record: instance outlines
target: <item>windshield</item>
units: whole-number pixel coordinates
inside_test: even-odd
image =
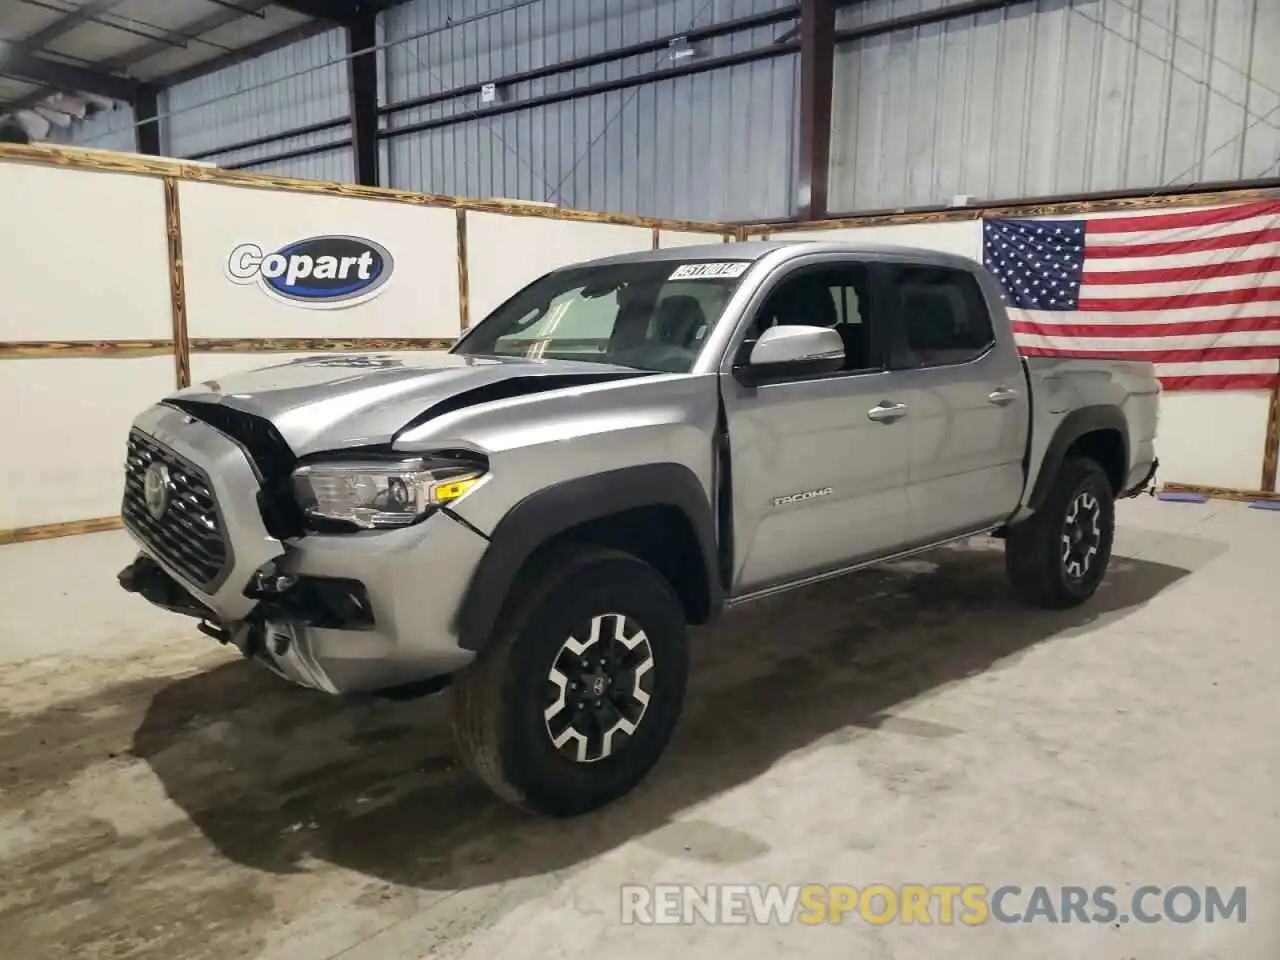
[[[751,262],[742,260],[710,263],[669,260],[578,267],[549,274],[531,284],[488,316],[452,351],[461,355],[575,360],[633,367],[649,371],[682,373],[690,371],[708,335]]]

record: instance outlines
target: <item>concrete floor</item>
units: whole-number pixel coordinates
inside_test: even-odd
[[[111,578],[131,553],[122,533],[0,548],[0,954],[7,960],[85,958],[368,960],[435,957],[516,960],[562,957],[911,958],[1054,960],[1271,960],[1280,955],[1280,708],[1278,515],[1233,504],[1168,504],[1149,499],[1122,504],[1116,559],[1105,587],[1087,608],[1055,615],[1019,608],[1007,597],[997,545],[983,541],[770,600],[736,613],[698,642],[689,705],[672,750],[642,790],[610,808],[571,823],[534,819],[500,805],[456,767],[441,697],[409,704],[345,703],[295,689],[225,653],[189,626],[121,593]],[[620,926],[620,883],[810,883],[1113,885],[1122,893],[1142,884],[1248,886],[1247,923],[933,926]]]

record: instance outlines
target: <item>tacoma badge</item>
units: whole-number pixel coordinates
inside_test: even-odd
[[[773,506],[780,506],[789,505],[821,497],[827,496],[833,493],[833,488],[829,487],[825,487],[820,489],[811,490],[773,498],[772,502]]]

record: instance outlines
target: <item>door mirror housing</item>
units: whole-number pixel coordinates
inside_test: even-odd
[[[748,362],[734,368],[734,375],[742,384],[750,386],[774,380],[831,373],[841,370],[846,357],[843,339],[834,329],[814,326],[785,325],[771,327],[764,331],[752,348]]]

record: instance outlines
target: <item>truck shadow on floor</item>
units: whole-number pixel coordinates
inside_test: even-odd
[[[781,759],[835,737],[874,736],[876,728],[907,725],[919,737],[965,733],[893,716],[895,706],[936,688],[994,669],[1009,669],[1034,645],[1088,632],[1135,611],[1191,571],[1177,567],[1118,556],[1100,593],[1085,607],[1059,613],[1031,610],[1015,604],[1004,582],[1002,553],[980,543],[861,573],[747,606],[696,638],[688,705],[668,754],[641,788],[613,806],[569,822],[533,817],[502,804],[457,765],[448,724],[448,694],[410,703],[341,701],[289,687],[253,664],[236,662],[173,683],[155,694],[133,739],[133,753],[151,766],[169,796],[222,855],[240,864],[275,873],[291,873],[319,860],[397,885],[454,890],[567,869],[638,837],[660,834],[689,807],[761,775]],[[739,861],[767,849],[766,838],[703,835],[680,843],[685,855]],[[1114,632],[1096,642],[1116,643]]]

